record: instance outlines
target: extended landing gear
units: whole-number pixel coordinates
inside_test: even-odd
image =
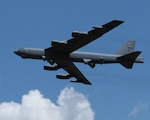
[[[50,59],[49,62],[51,65],[54,65],[54,60],[52,59]]]
[[[95,66],[95,62],[90,59],[83,59],[83,61],[86,65],[87,64],[92,68],[96,67]]]
[[[88,62],[88,65],[92,68],[94,68],[95,67],[95,63],[93,62]]]

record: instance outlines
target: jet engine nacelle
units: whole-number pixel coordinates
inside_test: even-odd
[[[97,29],[102,29],[104,27],[100,26],[95,26],[92,28]]]
[[[56,78],[61,79],[69,79],[71,77],[70,74],[65,75],[67,74],[58,74],[57,73]]]
[[[53,40],[51,43],[52,46],[56,46],[65,45],[67,44],[67,41],[65,41]]]
[[[87,32],[83,32],[73,31],[72,33],[72,37],[76,37],[88,35],[88,33]]]
[[[55,66],[44,66],[44,70],[57,70],[61,67],[58,67],[57,65]]]

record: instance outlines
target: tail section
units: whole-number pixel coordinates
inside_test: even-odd
[[[117,60],[118,60],[120,64],[129,69],[131,69],[132,68],[135,61],[137,57],[138,57],[141,52],[142,51],[136,51],[128,54],[126,54],[122,56],[117,58]],[[131,50],[130,48],[129,50]]]
[[[127,41],[115,54],[120,55],[125,55],[133,52],[134,50],[136,41],[130,40],[131,41]]]

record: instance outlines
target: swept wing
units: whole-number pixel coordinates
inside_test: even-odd
[[[74,37],[69,40],[65,41],[52,41],[52,45],[53,49],[57,49],[55,50],[60,51],[67,53],[70,53],[86,45],[91,42],[100,37],[107,32],[111,30],[119,25],[123,23],[123,21],[118,20],[114,20],[110,22],[101,26],[96,26],[92,28],[95,28],[87,32],[72,32],[72,37]],[[57,43],[58,44],[53,44],[53,43]]]
[[[73,62],[68,59],[64,59],[66,60],[59,60],[55,62],[59,65],[60,65],[60,68],[61,66],[64,70],[68,72],[71,77],[75,77],[77,79],[74,81],[70,81],[73,82],[77,82],[91,85],[91,84],[85,77],[78,69],[73,63],[71,63]]]

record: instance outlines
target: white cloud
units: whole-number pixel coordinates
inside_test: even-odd
[[[138,103],[128,115],[128,117],[136,117],[139,113],[140,112],[144,110],[147,110],[149,106],[149,104],[147,103],[138,102]]]
[[[89,102],[86,97],[83,94],[76,92],[72,87],[68,88],[68,87],[63,89],[58,97],[57,104],[53,103],[50,99],[46,98],[43,97],[39,90],[33,90],[29,91],[29,93],[25,95],[23,95],[21,103],[9,102],[4,102],[0,104],[0,120],[94,120],[94,114],[93,110],[92,110]]]

